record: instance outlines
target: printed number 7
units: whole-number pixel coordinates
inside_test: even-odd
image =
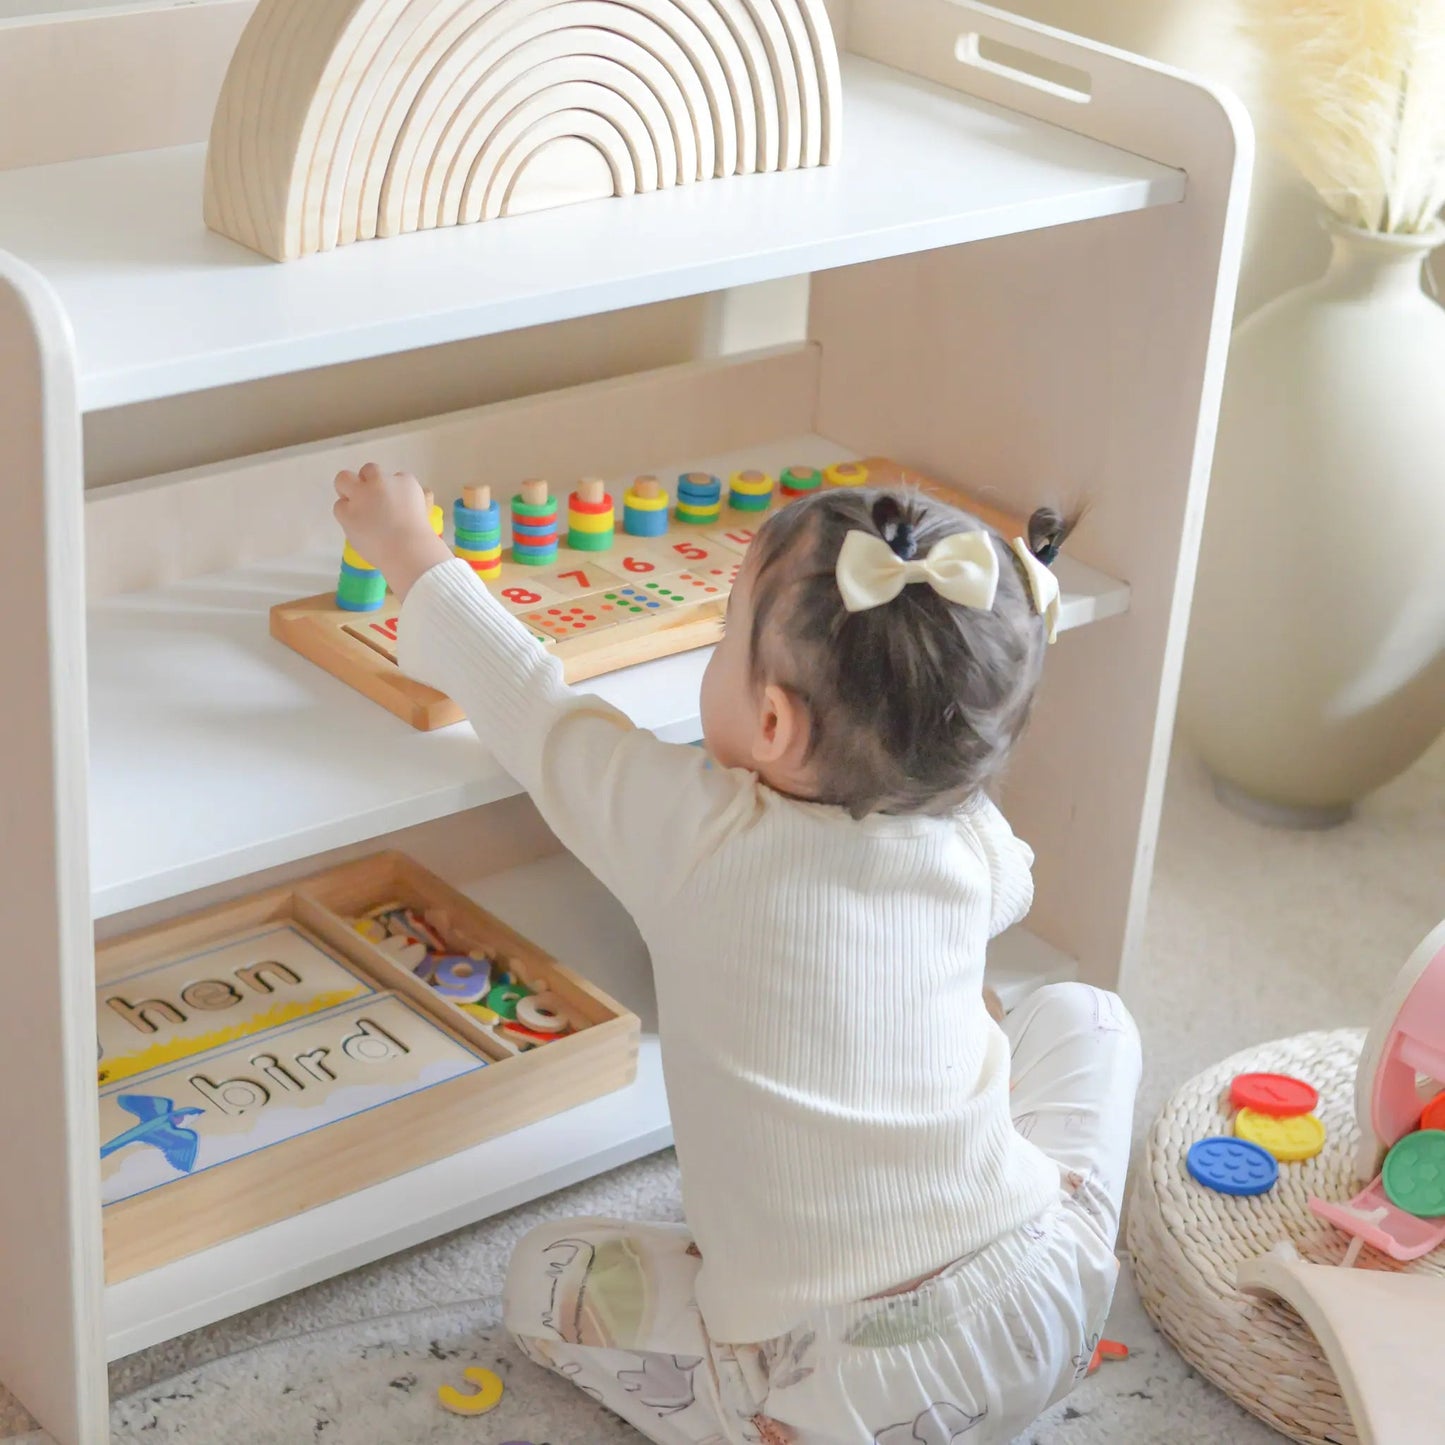
[[[575,579],[583,590],[589,589],[591,585],[585,571],[581,569],[575,570],[558,574],[560,580]]]

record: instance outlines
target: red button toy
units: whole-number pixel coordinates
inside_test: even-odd
[[[1277,1117],[1286,1117],[1313,1112],[1318,1102],[1318,1091],[1308,1083],[1286,1075],[1271,1073],[1246,1073],[1236,1077],[1231,1084],[1230,1099],[1234,1108],[1246,1108]]]

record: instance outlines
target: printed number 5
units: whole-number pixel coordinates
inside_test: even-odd
[[[520,605],[530,605],[540,602],[541,595],[521,587],[511,587],[503,590],[502,595],[505,599]]]
[[[655,565],[650,562],[629,556],[623,559],[624,570],[634,573],[645,573],[655,570]]]
[[[674,550],[686,559],[693,561],[700,561],[706,559],[709,554],[706,550],[692,543],[683,542],[675,544]]]

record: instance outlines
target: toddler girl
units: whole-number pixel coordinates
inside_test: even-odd
[[[1035,513],[1028,540],[1003,541],[963,514],[925,498],[866,490],[828,490],[772,515],[747,553],[701,693],[706,750],[663,744],[599,699],[564,687],[556,664],[431,532],[419,484],[369,468],[337,477],[337,518],[404,600],[398,639],[403,670],[451,695],[559,837],[628,907],[650,949],[688,1229],[588,1220],[547,1224],[522,1241],[509,1268],[505,1321],[526,1352],[665,1445],[982,1445],[1010,1440],[1086,1371],[1115,1287],[1113,1254],[1140,1063],[1136,1030],[1115,997],[1077,983],[1044,987],[996,1025],[983,1001],[985,944],[1030,908],[1032,856],[984,793],[1024,727],[1058,608],[1051,562],[1066,529],[1052,513]]]

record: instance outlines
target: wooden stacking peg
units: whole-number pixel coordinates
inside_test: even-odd
[[[629,535],[643,537],[655,537],[665,535],[668,525],[668,495],[656,477],[648,475],[636,478],[623,496],[623,530]]]
[[[454,505],[454,550],[457,556],[467,561],[483,580],[497,580],[501,575],[501,530],[500,509],[492,498],[491,487],[484,485],[465,486],[461,497]]]
[[[607,492],[604,481],[593,478],[583,478],[578,484],[569,501],[568,530],[568,546],[574,550],[591,551],[605,551],[611,547],[615,536],[615,502]]]
[[[529,479],[522,482],[519,492],[513,498],[511,507],[513,540],[512,559],[515,563],[536,566],[545,565],[557,559],[559,501],[551,495],[548,483],[542,479]]]

